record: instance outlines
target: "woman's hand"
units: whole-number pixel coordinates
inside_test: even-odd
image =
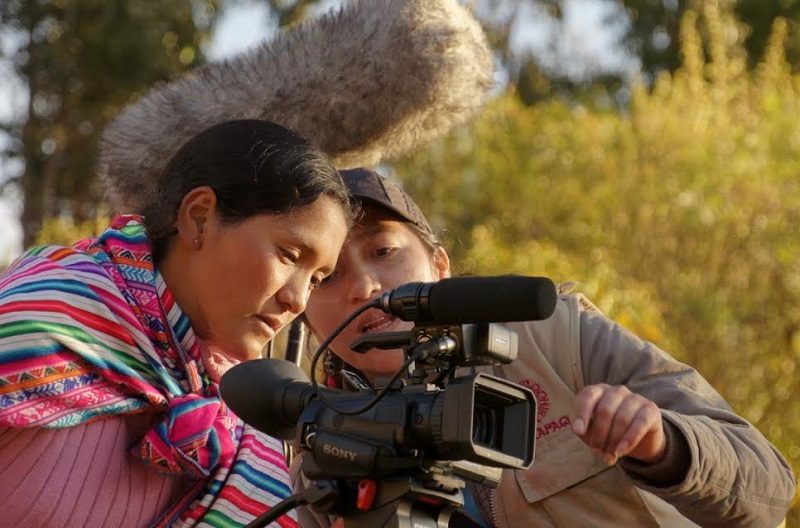
[[[572,428],[577,435],[610,465],[615,464],[620,457],[626,456],[645,463],[656,463],[662,460],[666,451],[666,441],[660,409],[654,402],[630,391],[627,387],[597,384],[585,387],[577,394],[575,402],[575,417]]]

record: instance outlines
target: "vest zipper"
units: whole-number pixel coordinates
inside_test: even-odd
[[[492,528],[504,528],[506,524],[501,524],[497,511],[496,495],[497,491],[496,489],[482,486],[474,486],[474,492],[479,499],[478,502],[478,506],[484,520],[489,522],[489,526]]]
[[[488,491],[488,496],[490,520],[491,526],[495,528],[500,528],[499,519],[497,515],[496,496],[497,490],[491,487]]]

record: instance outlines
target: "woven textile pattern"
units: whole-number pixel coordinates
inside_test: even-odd
[[[155,424],[131,450],[132,455],[160,471],[181,474],[198,480],[191,494],[161,518],[159,526],[209,526],[232,527],[245,525],[291,493],[280,442],[243,424],[219,398],[218,386],[206,375],[202,359],[203,345],[193,334],[189,320],[181,310],[152,262],[150,247],[139,216],[119,216],[99,238],[82,240],[72,247],[42,246],[31,249],[14,262],[0,278],[0,426],[63,428],[110,416],[137,413],[154,413],[157,417]],[[285,515],[279,521],[280,526],[296,527],[294,517]]]

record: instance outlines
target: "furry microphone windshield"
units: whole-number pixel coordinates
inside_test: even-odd
[[[441,136],[473,114],[485,101],[493,84],[493,63],[486,39],[476,19],[455,0],[359,0],[347,3],[337,11],[299,25],[277,36],[274,40],[230,60],[209,64],[174,82],[158,87],[123,111],[102,133],[99,172],[112,208],[121,212],[139,212],[151,201],[158,187],[158,176],[168,159],[187,139],[214,124],[237,118],[269,119],[295,130],[329,154],[338,168],[373,165]]]

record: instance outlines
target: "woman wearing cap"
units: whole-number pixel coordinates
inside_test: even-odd
[[[680,363],[650,343],[646,343],[602,315],[588,300],[578,295],[560,295],[554,315],[546,321],[510,324],[519,336],[519,359],[501,368],[506,379],[530,387],[538,399],[536,459],[528,471],[506,471],[498,490],[475,489],[470,514],[485,526],[552,526],[778,526],[795,493],[795,480],[786,461],[753,426],[732,412],[729,406],[696,371]],[[337,326],[342,317],[384,292],[409,281],[434,281],[450,275],[449,258],[414,201],[397,186],[369,170],[357,169],[341,173],[352,195],[363,206],[363,214],[347,238],[335,270],[311,296],[305,316],[316,337],[324,338]],[[404,359],[402,349],[356,354],[347,345],[365,333],[407,330],[412,324],[374,309],[361,315],[332,342],[326,364],[329,384],[341,384],[343,368],[361,375],[369,381],[394,373]]]
[[[193,137],[172,157],[160,177],[156,203],[149,204],[144,216],[119,216],[99,238],[83,240],[70,247],[42,246],[21,255],[0,278],[0,478],[0,508],[3,526],[230,526],[244,525],[289,494],[288,477],[279,442],[241,423],[218,398],[219,377],[231,364],[258,357],[267,341],[305,308],[309,293],[332,271],[352,217],[345,185],[326,157],[303,138],[272,122],[245,120],[219,124]],[[277,522],[282,526],[296,526],[294,518],[285,515]]]

